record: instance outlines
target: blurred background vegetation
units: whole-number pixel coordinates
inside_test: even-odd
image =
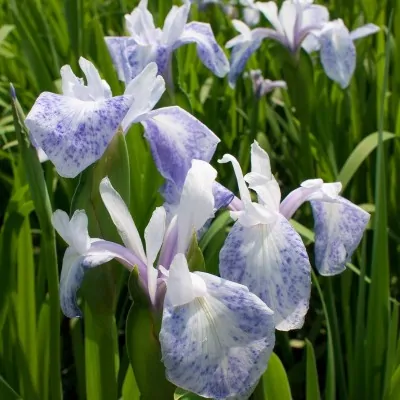
[[[372,214],[369,230],[346,272],[332,279],[314,275],[311,306],[303,329],[288,333],[277,332],[276,356],[264,378],[269,384],[268,399],[296,399],[400,399],[400,344],[398,308],[400,261],[400,2],[396,0],[331,0],[323,3],[329,8],[331,19],[340,18],[352,29],[369,22],[379,25],[382,32],[357,42],[357,69],[348,89],[342,90],[326,77],[318,61],[302,53],[298,68],[294,70],[284,49],[274,42],[265,40],[246,68],[261,69],[265,78],[287,80],[289,90],[255,101],[250,79],[240,79],[235,90],[230,89],[226,79],[218,79],[202,66],[192,45],[178,49],[176,60],[181,94],[175,101],[188,109],[222,139],[213,165],[219,170],[219,180],[235,191],[235,178],[215,160],[226,151],[238,156],[244,170],[249,166],[249,146],[254,137],[269,152],[276,177],[281,185],[283,197],[307,178],[321,177],[326,181],[341,180],[345,196]],[[57,386],[66,399],[138,399],[138,392],[126,352],[124,330],[130,301],[125,279],[121,285],[115,304],[115,318],[118,336],[117,363],[112,376],[113,390],[105,392],[100,384],[102,377],[84,327],[94,321],[60,319],[60,326],[50,315],[49,278],[41,253],[44,240],[31,198],[15,133],[8,84],[13,83],[23,110],[27,113],[41,91],[59,92],[60,88],[60,66],[69,63],[79,77],[77,59],[83,56],[93,61],[116,95],[124,90],[114,70],[103,39],[105,35],[124,35],[124,16],[138,4],[132,0],[0,0],[0,382],[0,399],[56,399]],[[131,169],[131,210],[140,231],[144,229],[159,197],[157,191],[162,182],[155,169],[140,127],[135,125],[127,137]],[[58,178],[48,162],[43,167],[53,209],[68,210],[77,181]],[[220,46],[236,35],[228,18],[217,5],[210,5],[204,11],[192,6],[191,19],[210,22]],[[229,228],[226,213],[221,213],[207,238],[201,243],[209,270],[218,269],[218,254]],[[305,206],[296,216],[295,226],[303,237],[311,256],[313,248],[311,211]],[[149,0],[149,7],[160,27],[173,2],[168,0]],[[50,343],[50,336],[60,334],[61,359],[59,368]],[[59,260],[65,245],[59,240]],[[392,29],[387,31],[391,14]]]

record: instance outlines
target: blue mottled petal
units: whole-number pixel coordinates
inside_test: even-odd
[[[178,386],[208,398],[221,399],[248,394],[265,370],[275,342],[273,317],[268,307],[245,287],[205,273],[194,273],[204,280],[208,291],[205,296],[196,298],[191,302],[182,306],[174,307],[167,302],[164,307],[160,339],[163,361],[165,365],[167,378]]]
[[[228,206],[234,198],[234,194],[228,189],[226,188],[222,185],[217,182],[214,182],[213,187],[213,193],[215,201],[215,205],[214,206],[216,210],[228,207]]]
[[[175,43],[174,50],[184,44],[191,43],[197,43],[197,53],[204,65],[214,73],[217,77],[223,77],[229,72],[229,62],[223,51],[216,41],[210,25],[208,23],[196,22],[192,22],[186,25],[181,35]]]
[[[129,37],[105,37],[105,42],[118,75],[119,80],[128,83],[130,79],[131,74],[130,69],[131,68],[127,69],[127,60],[125,54],[125,48],[131,44],[136,43]]]
[[[38,98],[27,116],[25,122],[36,145],[42,149],[55,166],[58,173],[63,177],[72,178],[76,176],[91,164],[100,159],[123,119],[129,108],[131,100],[129,96],[120,96],[94,102],[84,101],[65,96],[44,92]]]
[[[323,67],[327,76],[339,84],[343,88],[347,87],[354,72],[356,65],[356,51],[353,41],[347,28],[341,20],[337,20],[327,24],[320,34],[319,38],[321,45],[320,56]]]
[[[345,264],[350,261],[351,256],[359,244],[370,217],[368,213],[346,199],[339,197],[339,202],[327,202],[315,200],[310,201],[314,217],[315,243],[315,263],[320,274],[328,276],[339,274],[345,270]]]
[[[230,64],[231,66],[228,77],[230,86],[234,87],[236,82],[238,78],[242,73],[247,62],[250,57],[260,46],[262,40],[256,40],[254,41],[244,42],[239,44],[232,49],[230,60]]]
[[[311,285],[311,269],[306,250],[300,237],[286,219],[279,215],[275,223],[266,225],[258,225],[250,227],[244,227],[237,221],[230,232],[220,253],[220,273],[221,277],[246,285],[250,290],[264,301],[268,307],[274,311],[274,318],[276,329],[285,331],[300,328],[303,324],[305,315],[308,309]]]
[[[202,123],[180,107],[174,106],[163,108],[150,112],[147,118],[141,122],[145,129],[145,137],[149,142],[154,161],[159,171],[164,178],[173,182],[181,190],[187,173],[191,166],[193,158],[205,161],[210,161],[220,140],[217,136]]]

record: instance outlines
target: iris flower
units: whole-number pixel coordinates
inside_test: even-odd
[[[231,212],[231,217],[236,221],[228,236],[220,253],[220,277],[244,284],[273,310],[276,329],[285,331],[301,327],[308,309],[311,284],[311,268],[306,249],[299,235],[290,224],[288,220],[305,200],[310,200],[314,212],[316,241],[315,246],[317,268],[322,274],[329,275],[341,272],[360,241],[370,215],[338,194],[341,187],[340,183],[324,184],[321,179],[307,181],[280,202],[281,196],[279,186],[271,172],[269,156],[255,141],[251,148],[251,172],[244,177],[236,159],[230,155],[225,155],[219,162],[232,162],[238,183],[242,204],[235,203],[237,209]],[[257,193],[258,202],[253,202],[250,195],[249,188]]]
[[[252,80],[253,88],[253,92],[255,96],[259,99],[267,94],[271,92],[276,88],[287,89],[287,85],[285,81],[281,80],[271,81],[273,80],[263,78],[261,70],[251,70],[247,76]]]
[[[73,317],[81,315],[76,303],[76,292],[82,282],[85,271],[115,258],[130,270],[138,265],[140,283],[155,311],[162,312],[162,321],[159,339],[167,378],[176,385],[205,397],[223,399],[233,396],[248,396],[265,370],[274,345],[274,334],[273,313],[262,301],[245,286],[202,272],[190,272],[185,255],[194,232],[200,229],[209,218],[213,217],[215,204],[212,189],[217,172],[206,161],[194,160],[185,180],[177,213],[173,220],[167,226],[165,210],[161,206],[155,210],[145,231],[145,247],[125,204],[106,177],[100,184],[100,194],[109,213],[120,234],[124,246],[98,239],[90,239],[87,230],[87,217],[83,211],[76,211],[70,221],[66,214],[60,211],[54,212],[53,225],[69,245],[64,257],[61,277],[60,292],[62,309],[66,316]]]
[[[131,13],[125,16],[126,26],[130,36],[124,37],[106,37],[105,40],[119,77],[123,81],[127,84],[141,72],[149,62],[156,62],[160,73],[169,81],[171,72],[170,67],[172,53],[183,44],[196,43],[198,56],[204,65],[219,77],[225,76],[229,70],[229,63],[223,51],[217,43],[209,23],[195,22],[187,23],[190,8],[190,4],[187,0],[182,7],[173,6],[166,18],[162,29],[155,27],[152,14],[147,9],[148,0],[141,0],[138,6]]]
[[[100,159],[113,137],[119,129],[126,133],[131,124],[140,122],[145,127],[145,137],[149,141],[153,155],[164,177],[172,180],[181,188],[192,159],[210,160],[220,140],[207,127],[186,111],[176,106],[162,108],[151,111],[165,90],[164,78],[157,76],[157,64],[151,63],[134,79],[128,84],[123,95],[112,97],[111,91],[108,85],[100,76],[93,64],[81,57],[79,63],[86,76],[86,86],[81,78],[77,78],[68,65],[61,68],[62,86],[63,94],[44,92],[39,96],[25,120],[33,144],[44,152],[55,166],[58,173],[64,177],[73,178],[94,162]]]
[[[251,30],[247,25],[240,21],[233,21],[233,25],[240,35],[227,42],[226,47],[232,48],[231,59],[231,69],[229,75],[229,82],[233,86],[241,73],[248,59],[260,46],[263,39],[270,38],[279,42],[293,54],[297,54],[301,47],[310,52],[320,50],[321,61],[327,76],[339,83],[342,88],[347,87],[355,68],[356,54],[353,40],[361,38],[377,32],[379,28],[375,25],[369,24],[363,26],[350,33],[341,20],[329,22],[329,12],[325,6],[312,4],[313,0],[285,0],[279,11],[275,2],[271,1],[265,3],[261,2],[254,3],[254,7],[260,11],[271,24],[273,28],[258,28]]]

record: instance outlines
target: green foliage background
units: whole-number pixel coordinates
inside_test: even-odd
[[[247,69],[260,68],[266,78],[287,80],[289,90],[255,101],[249,79],[240,79],[235,90],[229,88],[226,79],[215,78],[197,59],[195,46],[187,46],[177,51],[175,78],[181,88],[174,99],[176,103],[189,110],[222,139],[213,163],[219,172],[219,181],[236,191],[232,170],[215,162],[225,151],[237,155],[245,171],[249,165],[249,145],[255,137],[269,153],[283,196],[305,179],[319,177],[327,181],[341,180],[345,196],[372,214],[370,226],[359,249],[342,275],[330,279],[314,275],[311,306],[303,329],[287,334],[278,331],[275,353],[254,399],[400,399],[400,344],[398,308],[400,261],[400,3],[396,0],[333,0],[326,3],[333,19],[341,17],[350,29],[371,21],[381,27],[381,33],[357,42],[357,68],[349,89],[342,90],[326,77],[318,61],[303,54],[296,69],[283,48],[267,39],[247,65]],[[77,58],[83,56],[93,61],[116,94],[123,92],[105,46],[103,35],[123,35],[123,16],[137,5],[133,0],[0,0],[0,391],[0,399],[61,399],[139,399],[139,392],[126,347],[125,321],[131,303],[125,274],[115,264],[117,287],[115,293],[99,292],[96,301],[106,303],[114,295],[111,309],[99,316],[85,303],[83,320],[63,318],[59,308],[56,282],[65,244],[57,237],[58,265],[52,256],[54,233],[48,226],[48,209],[41,210],[37,195],[44,192],[31,154],[18,143],[9,93],[9,82],[13,83],[23,111],[27,113],[41,91],[59,92],[59,69],[69,63],[78,75]],[[138,230],[142,233],[156,204],[161,202],[157,191],[162,181],[154,166],[140,127],[135,125],[126,138],[130,167],[130,180],[124,186]],[[51,208],[69,210],[77,180],[59,179],[49,163],[44,163],[44,176]],[[218,271],[218,254],[229,227],[227,213],[221,213],[200,243],[208,271]],[[227,18],[217,6],[211,6],[201,13],[193,5],[191,19],[210,22],[221,46],[236,34]],[[312,220],[310,210],[304,207],[292,223],[303,237],[311,256],[313,248]],[[149,0],[149,7],[160,27],[173,2],[166,0]],[[146,359],[133,367],[145,372]],[[195,398],[178,391],[174,398]],[[392,15],[392,28],[387,29]]]

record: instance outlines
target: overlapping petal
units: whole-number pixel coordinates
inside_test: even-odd
[[[326,202],[318,200],[312,200],[311,204],[314,217],[315,245],[315,263],[320,274],[328,276],[338,274],[345,270],[345,264],[350,261],[351,256],[359,244],[370,217],[368,213],[349,201],[340,196],[336,202]]]
[[[323,67],[328,77],[337,82],[343,88],[347,87],[354,72],[356,65],[356,52],[354,44],[349,32],[341,19],[328,23],[320,33],[319,38],[321,45],[320,56]]]
[[[179,107],[174,106],[163,108],[150,112],[147,118],[141,122],[145,129],[145,138],[148,140],[154,160],[158,170],[165,179],[174,183],[179,193],[182,187],[188,171],[190,169],[193,159],[203,160],[209,162],[214,154],[216,147],[220,140],[217,136],[202,123],[190,114]]]
[[[217,43],[213,33],[211,27],[208,23],[196,22],[191,22],[186,25],[181,35],[174,44],[174,50],[184,44],[193,43],[197,43],[197,53],[202,63],[218,77],[223,77],[229,72],[229,62],[223,51]]]
[[[131,101],[130,96],[119,96],[94,102],[81,100],[44,91],[38,98],[26,118],[25,122],[35,143],[43,150],[55,166],[57,171],[61,176],[71,178],[77,176],[80,172],[99,159],[103,154],[129,109]]]
[[[183,305],[175,307],[168,301],[164,304],[164,308],[160,341],[167,378],[176,385],[205,397],[220,399],[248,394],[265,370],[274,345],[274,327],[271,310],[244,286],[207,274],[198,272],[194,274],[202,279],[206,285],[207,293]],[[169,287],[167,286],[167,300]]]
[[[274,312],[274,321],[276,329],[285,331],[300,328],[303,324],[305,315],[308,309],[311,285],[311,268],[306,250],[300,237],[286,219],[279,214],[274,224],[261,224],[249,227],[245,227],[238,222],[235,223],[228,236],[220,253],[220,273],[221,277],[246,285],[250,290],[264,301]]]
[[[140,236],[126,204],[119,194],[113,187],[109,179],[106,177],[100,182],[100,194],[105,206],[107,209],[113,222],[116,227],[121,238],[126,247],[129,249],[141,259],[144,264],[147,264],[147,259]]]

